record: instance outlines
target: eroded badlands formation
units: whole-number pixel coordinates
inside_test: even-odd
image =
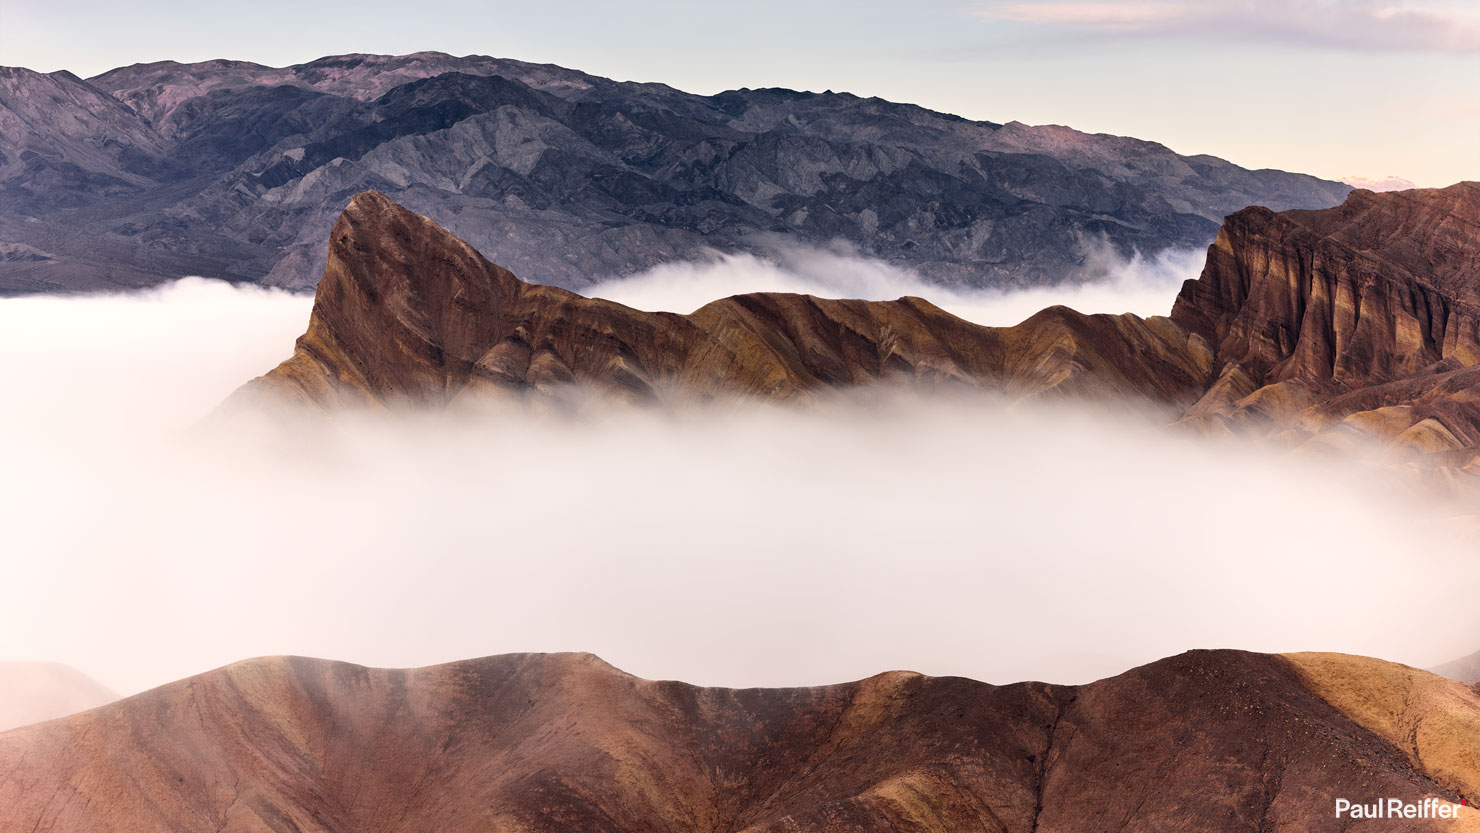
[[[730,690],[638,679],[587,655],[509,655],[414,670],[384,670],[302,658],[257,659],[193,677],[81,715],[0,734],[0,829],[25,831],[321,833],[647,831],[697,833],[782,831],[1079,833],[1087,830],[1287,833],[1480,830],[1480,812],[1465,807],[1459,819],[1356,821],[1335,818],[1335,799],[1460,802],[1480,795],[1480,697],[1474,688],[1402,666],[1344,655],[1271,655],[1199,650],[1079,687],[1026,683],[1004,686],[900,672],[819,688]]]
[[[1016,398],[1055,396],[1152,402],[1169,408],[1187,425],[1204,431],[1266,434],[1293,445],[1344,447],[1360,436],[1409,453],[1412,467],[1467,481],[1480,451],[1480,368],[1480,183],[1462,183],[1449,188],[1385,193],[1355,192],[1339,207],[1319,211],[1246,209],[1227,218],[1200,277],[1184,286],[1169,317],[1088,315],[1051,307],[1013,327],[983,327],[958,319],[919,297],[878,303],[763,292],[717,300],[688,315],[644,312],[552,287],[526,284],[432,222],[371,191],[356,197],[335,224],[310,326],[292,358],[245,388],[237,400],[335,407],[447,406],[487,394],[553,398],[573,384],[632,402],[743,397],[803,402],[826,391],[879,381],[988,390]]]
[[[1480,812],[1465,808],[1458,819],[1339,819],[1336,801],[1462,802],[1480,798],[1480,688],[1403,666],[1351,656],[1197,651],[1084,686],[989,684],[897,672],[843,685],[804,689],[726,690],[636,679],[586,655],[514,655],[402,672],[283,657],[240,663],[79,715],[0,734],[0,828],[32,831],[330,833],[393,831],[991,831],[1073,833],[1085,830],[1279,832],[1480,830]],[[348,408],[448,407],[479,396],[557,399],[573,385],[635,403],[743,397],[802,403],[836,389],[879,381],[995,391],[1016,398],[1073,396],[1113,402],[1151,400],[1195,430],[1262,434],[1296,446],[1337,446],[1363,435],[1413,453],[1425,468],[1463,479],[1476,457],[1477,255],[1480,250],[1480,184],[1445,189],[1379,195],[1357,191],[1338,209],[1276,213],[1252,207],[1227,219],[1200,278],[1185,285],[1170,317],[1145,319],[1048,309],[1012,328],[977,327],[916,298],[871,303],[763,293],[718,300],[688,315],[649,313],[518,280],[436,225],[373,192],[356,197],[336,224],[310,325],[292,358],[240,391],[236,405]]]

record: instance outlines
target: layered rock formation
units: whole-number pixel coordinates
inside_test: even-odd
[[[880,380],[993,391],[1015,398],[1066,394],[1103,401],[1141,401],[1168,407],[1183,425],[1212,433],[1253,433],[1312,450],[1384,445],[1403,454],[1402,465],[1445,482],[1470,481],[1480,447],[1480,183],[1462,183],[1449,188],[1385,193],[1357,192],[1337,209],[1277,212],[1252,207],[1230,217],[1214,243],[1202,275],[1184,287],[1169,318],[1092,315],[1052,307],[1013,327],[990,328],[961,321],[918,297],[889,302],[838,301],[783,294],[753,294],[718,300],[688,315],[645,312],[516,279],[443,229],[372,192],[355,198],[335,226],[312,320],[292,359],[247,387],[241,398],[297,401],[324,408],[411,403],[443,407],[462,397],[494,392],[551,397],[574,385],[633,400],[742,396],[797,401],[831,390]]]
[[[803,689],[716,689],[636,679],[588,655],[511,655],[401,672],[297,658],[252,660],[185,680],[86,714],[0,735],[0,827],[7,830],[178,833],[201,830],[345,833],[416,830],[458,831],[874,831],[1048,833],[1091,830],[1291,833],[1475,829],[1477,811],[1465,809],[1462,821],[1336,819],[1335,798],[1463,801],[1476,795],[1474,751],[1443,741],[1440,729],[1473,726],[1480,704],[1476,691],[1396,664],[1330,655],[1277,656],[1196,651],[1079,688],[1031,683],[1004,686],[896,672],[849,684]],[[1394,724],[1383,700],[1420,688],[1446,694],[1410,700]],[[1396,731],[1409,720],[1434,728],[1414,741]]]
[[[1142,395],[1189,405],[1205,384],[1213,358],[1202,342],[1165,319],[1082,315],[1063,308],[1049,309],[1016,328],[990,329],[960,320],[918,297],[883,303],[764,293],[718,300],[688,315],[645,312],[552,287],[523,283],[435,224],[373,192],[356,196],[335,225],[310,324],[293,357],[240,393],[240,400],[284,399],[326,408],[412,404],[445,407],[461,398],[493,393],[555,397],[573,385],[636,402],[744,396],[802,401],[822,391],[880,380],[908,381],[930,386],[988,387],[1022,396],[1054,393],[1119,397]]]
[[[1255,207],[1231,216],[1210,251],[1202,277],[1184,286],[1172,313],[1173,321],[1215,345],[1214,381],[1199,402],[1187,411],[1186,423],[1204,430],[1267,433],[1288,444],[1314,450],[1345,450],[1357,443],[1400,451],[1405,465],[1448,482],[1472,483],[1480,450],[1480,368],[1480,304],[1480,184],[1467,182],[1446,188],[1383,193],[1356,191],[1340,208],[1275,214]]]
[[[914,106],[843,94],[744,89],[700,97],[659,84],[621,83],[553,66],[486,57],[421,53],[404,56],[344,55],[280,69],[236,61],[136,64],[85,80],[64,74],[0,69],[0,245],[22,244],[46,255],[44,261],[0,259],[0,293],[143,285],[188,274],[309,289],[324,268],[322,230],[352,195],[373,188],[433,217],[528,280],[577,288],[598,279],[723,250],[765,253],[774,247],[847,241],[865,254],[912,268],[938,282],[984,285],[1056,282],[1071,276],[1106,241],[1121,252],[1207,245],[1224,215],[1250,204],[1316,208],[1337,204],[1350,187],[1281,171],[1250,171],[1210,156],[1179,156],[1157,143],[1046,126],[976,122]]]

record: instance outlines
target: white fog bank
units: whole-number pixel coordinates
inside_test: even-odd
[[[1026,289],[1001,290],[940,287],[909,270],[841,250],[793,247],[778,249],[770,259],[748,254],[715,253],[709,260],[665,264],[636,275],[606,280],[582,290],[583,294],[605,298],[640,309],[688,313],[715,299],[751,292],[797,292],[829,298],[859,298],[869,300],[893,300],[906,295],[921,296],[963,319],[990,326],[1013,326],[1047,306],[1062,304],[1086,313],[1134,313],[1145,317],[1168,314],[1182,282],[1198,277],[1206,253],[1200,249],[1166,250],[1153,256],[1118,257],[1106,246],[1063,284]]]
[[[835,406],[802,413],[766,408],[660,414],[625,410],[591,422],[527,417],[344,419],[327,430],[289,425],[282,436],[183,431],[240,382],[286,357],[308,317],[308,298],[189,280],[146,296],[0,300],[0,381],[9,396],[0,417],[0,582],[0,659],[63,661],[125,694],[250,656],[289,653],[405,667],[511,651],[588,650],[638,675],[738,686],[838,682],[897,667],[1002,682],[1030,679],[1080,683],[1192,647],[1349,651],[1427,666],[1480,648],[1480,610],[1471,602],[1480,564],[1472,546],[1447,530],[1440,507],[1424,506],[1342,467],[1322,468],[1270,453],[1200,444],[1144,422],[1071,408],[1009,408],[989,399],[940,400],[884,396],[871,408]]]

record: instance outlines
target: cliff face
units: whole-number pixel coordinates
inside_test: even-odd
[[[1356,192],[1341,206],[1323,211],[1290,211],[1279,214],[1253,207],[1228,217],[1211,249],[1202,277],[1185,285],[1171,318],[1216,344],[1220,373],[1237,368],[1264,385],[1294,379],[1321,379],[1357,386],[1415,375],[1446,358],[1468,366],[1480,355],[1480,185],[1466,182],[1448,189],[1386,193]]]
[[[335,225],[311,321],[292,358],[243,390],[242,399],[285,399],[321,406],[449,405],[464,396],[492,393],[555,397],[574,384],[633,401],[749,396],[781,400],[807,399],[822,391],[881,380],[999,390],[1018,395],[1080,394],[1115,398],[1151,395],[1162,401],[1190,403],[1204,384],[1212,354],[1167,319],[1082,315],[1063,308],[1048,309],[1016,328],[985,328],[965,322],[916,297],[887,302],[821,299],[787,294],[751,294],[715,301],[689,315],[645,312],[551,287],[525,284],[432,222],[372,191],[355,197]]]
[[[1281,657],[1222,651],[1189,653],[1080,688],[1029,683],[1005,686],[895,672],[844,685],[795,689],[714,689],[634,678],[588,655],[510,655],[403,672],[304,659],[256,659],[170,685],[93,712],[0,735],[0,829],[109,833],[213,830],[372,833],[409,830],[466,831],[921,831],[1231,831],[1445,830],[1452,822],[1337,820],[1335,797],[1457,800],[1474,795],[1476,770],[1454,772],[1454,748],[1390,737],[1371,696],[1350,704],[1317,694],[1327,684],[1402,697],[1417,686],[1453,686],[1447,697],[1413,698],[1410,718],[1452,728],[1480,713],[1475,691],[1405,667],[1348,657]]]
[[[1252,207],[1229,218],[1210,252],[1202,277],[1183,287],[1171,319],[1215,345],[1214,383],[1188,414],[1188,422],[1205,428],[1275,430],[1294,443],[1343,444],[1348,436],[1361,435],[1423,455],[1454,473],[1466,469],[1480,445],[1479,371],[1474,367],[1480,359],[1480,183],[1461,183],[1450,188],[1387,193],[1355,192],[1342,206],[1328,210],[1275,213]]]

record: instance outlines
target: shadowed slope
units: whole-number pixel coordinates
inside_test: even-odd
[[[955,831],[1193,830],[1216,831],[1439,830],[1437,822],[1337,822],[1332,797],[1460,797],[1397,747],[1306,689],[1297,667],[1277,656],[1195,651],[1080,688],[1029,683],[998,687],[961,679],[891,673],[844,685],[794,689],[712,689],[637,679],[586,655],[510,655],[403,672],[296,658],[254,660],[194,677],[83,715],[0,735],[0,828],[40,831],[401,831]],[[1458,708],[1475,709],[1473,691],[1456,693]]]

